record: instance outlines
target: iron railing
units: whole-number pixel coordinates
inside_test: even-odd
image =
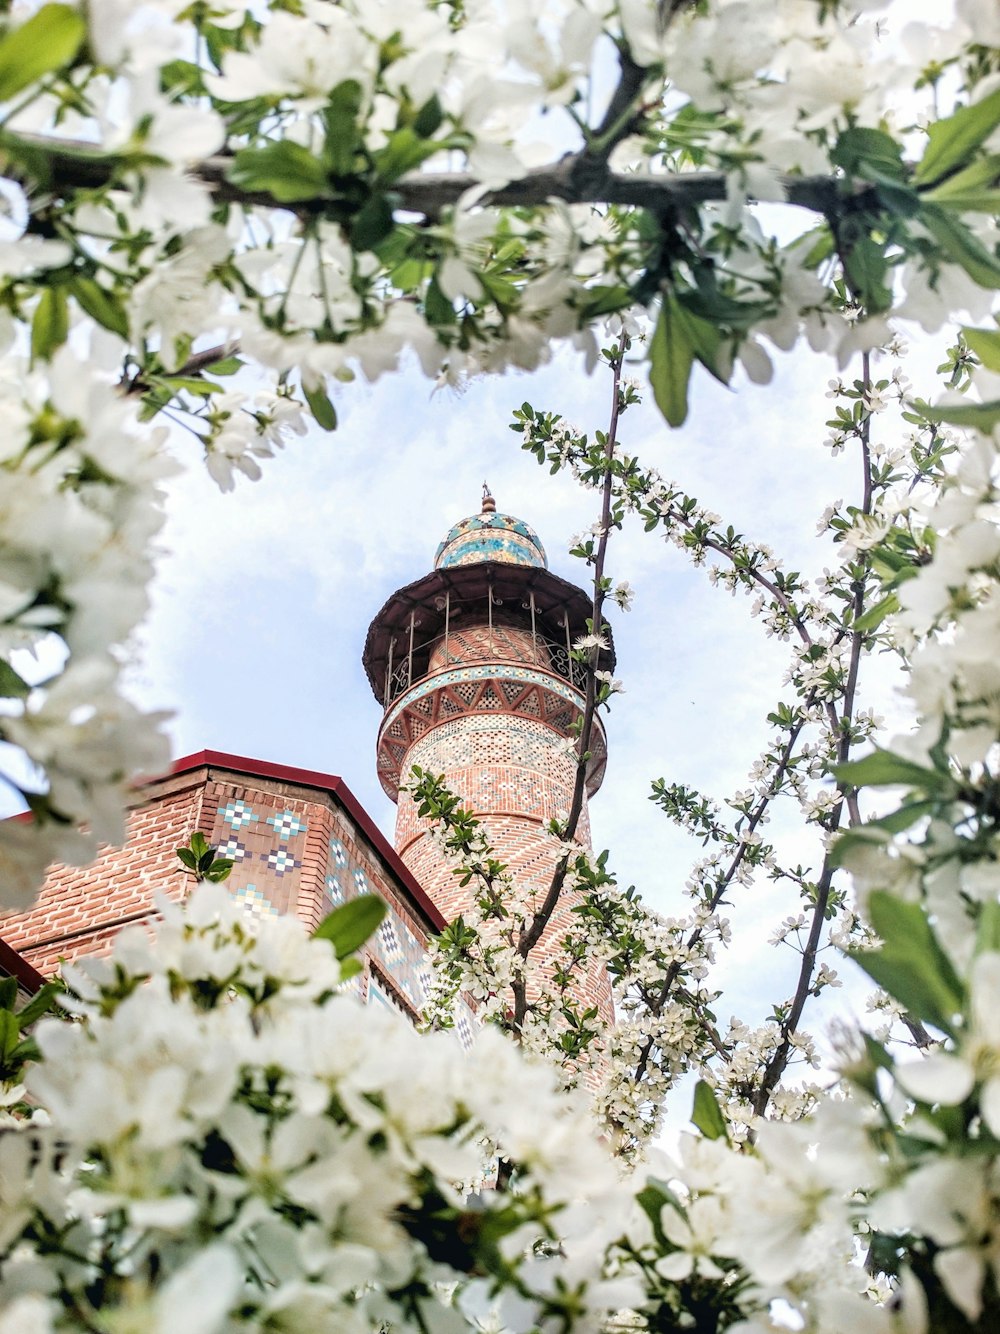
[[[524,634],[524,652],[515,657],[506,652],[501,640],[509,626],[499,624],[494,627],[475,627],[476,631],[486,630],[491,640],[489,661],[501,666],[535,667],[559,676],[583,693],[587,685],[587,666],[573,658],[570,643],[557,641],[538,634]],[[384,703],[386,707],[413,684],[429,675],[429,665],[437,648],[442,648],[442,663],[433,674],[483,661],[481,657],[469,658],[452,651],[452,644],[457,648],[464,631],[460,629],[419,643],[412,636],[404,646],[405,656],[393,667],[390,654]]]

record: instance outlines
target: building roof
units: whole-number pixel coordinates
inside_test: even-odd
[[[387,680],[393,667],[406,659],[410,642],[411,615],[414,629],[414,650],[422,665],[414,669],[413,680],[424,673],[428,647],[443,634],[447,618],[474,607],[486,608],[488,597],[495,608],[515,608],[526,621],[533,601],[539,633],[558,641],[572,641],[588,632],[593,600],[581,589],[543,567],[484,559],[470,564],[438,568],[392,594],[369,627],[362,662],[377,701],[387,704]],[[614,671],[615,655],[609,627],[604,632],[610,647],[600,653],[599,669]]]
[[[174,776],[202,768],[216,768],[243,775],[259,777],[326,791],[340,804],[358,827],[362,830],[372,847],[405,890],[416,908],[435,932],[440,932],[449,924],[341,777],[323,772],[298,768],[212,750],[204,750],[176,760],[170,772]]]
[[[37,992],[46,981],[45,977],[37,970],[14,949],[0,937],[0,976],[4,975],[15,978],[22,989],[30,994]]]

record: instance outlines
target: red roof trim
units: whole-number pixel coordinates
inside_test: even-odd
[[[4,971],[8,976],[13,976],[25,989],[34,994],[43,986],[46,980],[44,976],[37,970],[21,955],[0,937],[0,970]]]
[[[436,931],[443,931],[448,923],[395,850],[389,843],[343,780],[338,776],[322,772],[297,768],[211,750],[205,750],[175,760],[171,774],[181,774],[203,767],[223,768],[244,774],[325,790],[334,796],[364,833],[371,844],[405,888]]]

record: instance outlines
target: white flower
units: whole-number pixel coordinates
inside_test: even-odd
[[[957,1054],[936,1050],[916,1062],[900,1063],[895,1066],[895,1078],[907,1093],[925,1103],[951,1106],[964,1102],[978,1084],[979,1088],[978,1102],[983,1119],[994,1136],[1000,1136],[1000,953],[988,951],[979,955],[973,962],[970,979],[970,1010],[968,1032],[963,1034]]]

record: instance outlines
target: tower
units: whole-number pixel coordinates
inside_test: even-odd
[[[539,536],[523,521],[498,511],[486,487],[481,510],[452,527],[438,548],[433,571],[393,594],[369,628],[362,662],[384,714],[377,741],[379,779],[397,806],[395,848],[443,916],[451,921],[471,904],[473,889],[462,886],[440,854],[410,794],[400,790],[415,765],[440,776],[480,820],[497,857],[508,865],[521,900],[530,909],[542,901],[563,848],[546,830],[548,823],[569,813],[577,762],[570,750],[574,724],[584,710],[585,671],[572,657],[573,640],[587,633],[592,601],[581,589],[551,573]],[[572,918],[572,899],[564,895],[539,945],[542,959],[554,959]],[[610,986],[603,968],[580,979],[578,998],[610,1017]],[[606,761],[606,738],[600,721],[595,718],[586,788],[591,797],[601,785]],[[586,797],[575,840],[580,847],[591,848]],[[614,668],[613,648],[602,652],[601,669]]]

